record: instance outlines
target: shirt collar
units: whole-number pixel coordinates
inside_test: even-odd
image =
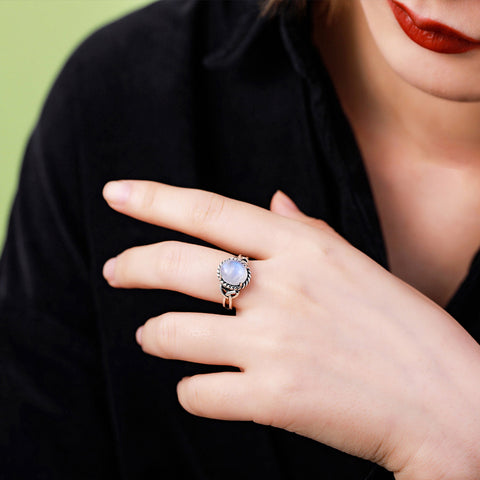
[[[312,27],[311,20],[311,2],[308,2],[306,16],[301,16],[289,15],[285,13],[279,17],[281,35],[283,43],[293,67],[303,78],[312,83],[324,83],[328,77],[326,70],[321,60],[318,52],[312,42],[311,37],[311,31]]]
[[[233,65],[241,61],[249,48],[254,44],[260,33],[264,30],[266,25],[271,19],[260,16],[260,10],[256,1],[253,5],[249,2],[245,1],[244,5],[248,5],[238,18],[236,24],[231,30],[229,36],[224,39],[221,44],[208,53],[203,59],[203,65],[210,69],[222,69]]]
[[[229,67],[239,63],[247,53],[249,49],[254,47],[261,39],[261,33],[274,23],[290,62],[294,70],[303,77],[311,81],[322,78],[323,74],[318,55],[313,46],[310,39],[310,9],[306,16],[297,16],[282,10],[273,18],[264,17],[260,16],[260,10],[257,2],[244,1],[247,7],[237,21],[229,36],[223,41],[221,45],[215,48],[204,57],[203,64],[208,69],[220,69]],[[310,1],[307,5],[310,7]]]

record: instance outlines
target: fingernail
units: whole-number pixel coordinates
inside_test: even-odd
[[[283,191],[279,190],[277,190],[275,194],[276,198],[277,196],[277,200],[281,205],[281,206],[287,210],[294,212],[298,212],[299,210],[298,208],[291,198],[286,195]]]
[[[103,268],[103,274],[106,279],[109,280],[113,279],[115,270],[116,258],[110,258],[105,264]]]
[[[115,204],[120,205],[126,202],[130,194],[131,188],[131,183],[124,181],[113,181],[109,182],[104,186],[103,193],[104,198],[109,202]]]
[[[143,326],[141,326],[137,329],[136,334],[136,340],[139,345],[143,344],[142,343],[142,334]]]

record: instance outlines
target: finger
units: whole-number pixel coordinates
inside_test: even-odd
[[[297,206],[290,197],[280,190],[277,190],[271,199],[270,210],[275,213],[291,218],[302,219],[306,217]]]
[[[289,197],[282,191],[278,190],[273,196],[271,201],[270,208],[271,211],[285,217],[297,220],[303,223],[314,227],[318,229],[332,233],[337,233],[325,221],[305,215],[297,206],[290,197]]]
[[[238,317],[200,313],[171,312],[149,319],[143,326],[141,333],[141,349],[146,353],[163,358],[180,360],[204,364],[237,366],[241,368],[244,361],[246,338],[244,338],[244,329],[240,328]]]
[[[117,182],[110,182],[105,185],[103,193],[110,206],[120,212],[150,223],[182,232],[204,240],[226,250],[259,259],[269,258],[284,245],[288,243],[291,235],[290,224],[287,219],[271,214],[268,210],[243,202],[227,198],[210,192],[194,189],[175,187],[151,181],[124,180]]]
[[[197,245],[173,241],[165,241],[160,243],[130,248],[126,250],[105,264],[103,272],[105,277],[111,286],[118,288],[164,289],[181,292],[194,297],[216,302],[222,302],[223,298],[217,273],[217,268],[220,263],[232,255],[222,251]],[[248,261],[248,266],[252,273],[252,279],[249,285],[245,287],[234,301],[234,307],[239,308],[247,307],[258,280],[257,274],[259,262]]]
[[[194,415],[225,420],[248,421],[255,418],[254,403],[255,395],[252,395],[252,390],[247,375],[242,372],[220,372],[216,373],[198,375],[182,379],[177,386],[177,393],[179,401],[183,408]]]

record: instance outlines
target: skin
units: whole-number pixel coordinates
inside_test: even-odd
[[[322,221],[305,216],[286,195],[278,191],[272,199],[270,211],[204,191],[179,188],[153,182],[127,180],[106,184],[103,194],[112,209],[143,221],[183,232],[218,246],[218,250],[174,241],[128,249],[106,263],[103,274],[114,288],[154,288],[174,290],[215,302],[222,302],[214,269],[231,252],[249,255],[253,281],[234,301],[236,317],[174,312],[150,319],[137,332],[137,339],[145,353],[165,358],[238,367],[239,371],[199,375],[183,379],[177,387],[181,405],[192,414],[227,420],[246,420],[283,428],[375,462],[392,471],[398,480],[474,480],[480,477],[480,381],[480,346],[441,306],[457,283],[480,240],[479,201],[478,85],[467,74],[477,75],[478,57],[438,58],[415,47],[415,69],[399,57],[413,55],[411,41],[400,36],[384,1],[352,0],[327,28],[315,28],[312,40],[326,63],[360,145],[382,221],[392,272],[385,270],[338,235]],[[480,37],[477,1],[410,1],[403,2],[420,13],[429,6],[434,17],[476,38]],[[431,277],[415,270],[416,261],[425,261],[436,274]],[[455,230],[451,214],[441,213],[454,201]],[[441,227],[424,221],[434,214]],[[438,241],[445,228],[450,240]],[[448,262],[438,262],[446,251]],[[441,68],[442,76],[430,75]]]
[[[480,49],[458,55],[440,54],[421,48],[407,37],[397,23],[386,1],[350,0],[338,10],[332,22],[321,28],[322,18],[317,14],[314,18],[312,41],[317,48],[331,75],[344,110],[353,128],[371,184],[385,240],[391,271],[442,305],[446,305],[465,276],[473,257],[480,245],[480,161],[480,104],[478,100],[480,93]],[[406,0],[404,4],[418,13],[454,27],[476,38],[480,38],[480,12],[478,0],[452,1],[422,1]]]
[[[411,41],[403,32],[394,18],[387,1],[355,0],[356,8],[360,5],[371,35],[383,58],[399,77],[406,83],[422,91],[443,99],[472,102],[480,100],[480,50],[476,49],[462,54],[449,55],[436,53],[422,47]],[[433,19],[452,27],[474,39],[480,39],[480,13],[478,0],[405,0],[403,4],[421,16]]]
[[[199,298],[219,302],[221,296],[213,269],[234,250],[258,260],[251,261],[252,283],[235,299],[236,317],[194,313],[169,313],[148,320],[136,337],[145,352],[159,357],[238,367],[241,371],[206,374],[183,379],[178,386],[178,400],[192,414],[228,420],[249,420],[289,430],[378,463],[395,472],[398,479],[478,479],[480,428],[479,408],[480,347],[457,322],[439,306],[359,252],[322,221],[305,217],[283,193],[275,194],[270,211],[204,191],[179,188],[148,181],[124,181],[106,184],[104,195],[112,209],[143,221],[180,231],[218,245],[219,250],[176,242],[167,242],[128,249],[104,266],[104,275],[114,288],[159,288],[180,291]]]

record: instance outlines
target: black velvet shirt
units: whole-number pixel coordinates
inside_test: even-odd
[[[227,1],[161,0],[95,32],[74,52],[56,81],[27,146],[0,267],[0,351],[1,355],[0,472],[1,480],[214,479],[391,479],[392,475],[373,465],[292,433],[252,423],[219,421],[192,416],[179,407],[175,386],[182,377],[223,368],[162,359],[144,354],[134,339],[135,330],[149,318],[170,311],[197,311],[225,313],[220,304],[214,304],[169,291],[111,288],[102,276],[103,262],[127,248],[172,239],[202,243],[179,233],[140,222],[111,210],[101,196],[105,182],[116,179],[147,179],[180,186],[201,188],[266,207],[277,188],[289,194],[306,214],[325,220],[355,246],[388,269],[388,263],[375,205],[357,144],[317,52],[310,42],[309,21],[282,14],[271,19],[259,18],[257,0]],[[448,305],[448,311],[479,340],[480,255],[476,256],[468,276]]]

